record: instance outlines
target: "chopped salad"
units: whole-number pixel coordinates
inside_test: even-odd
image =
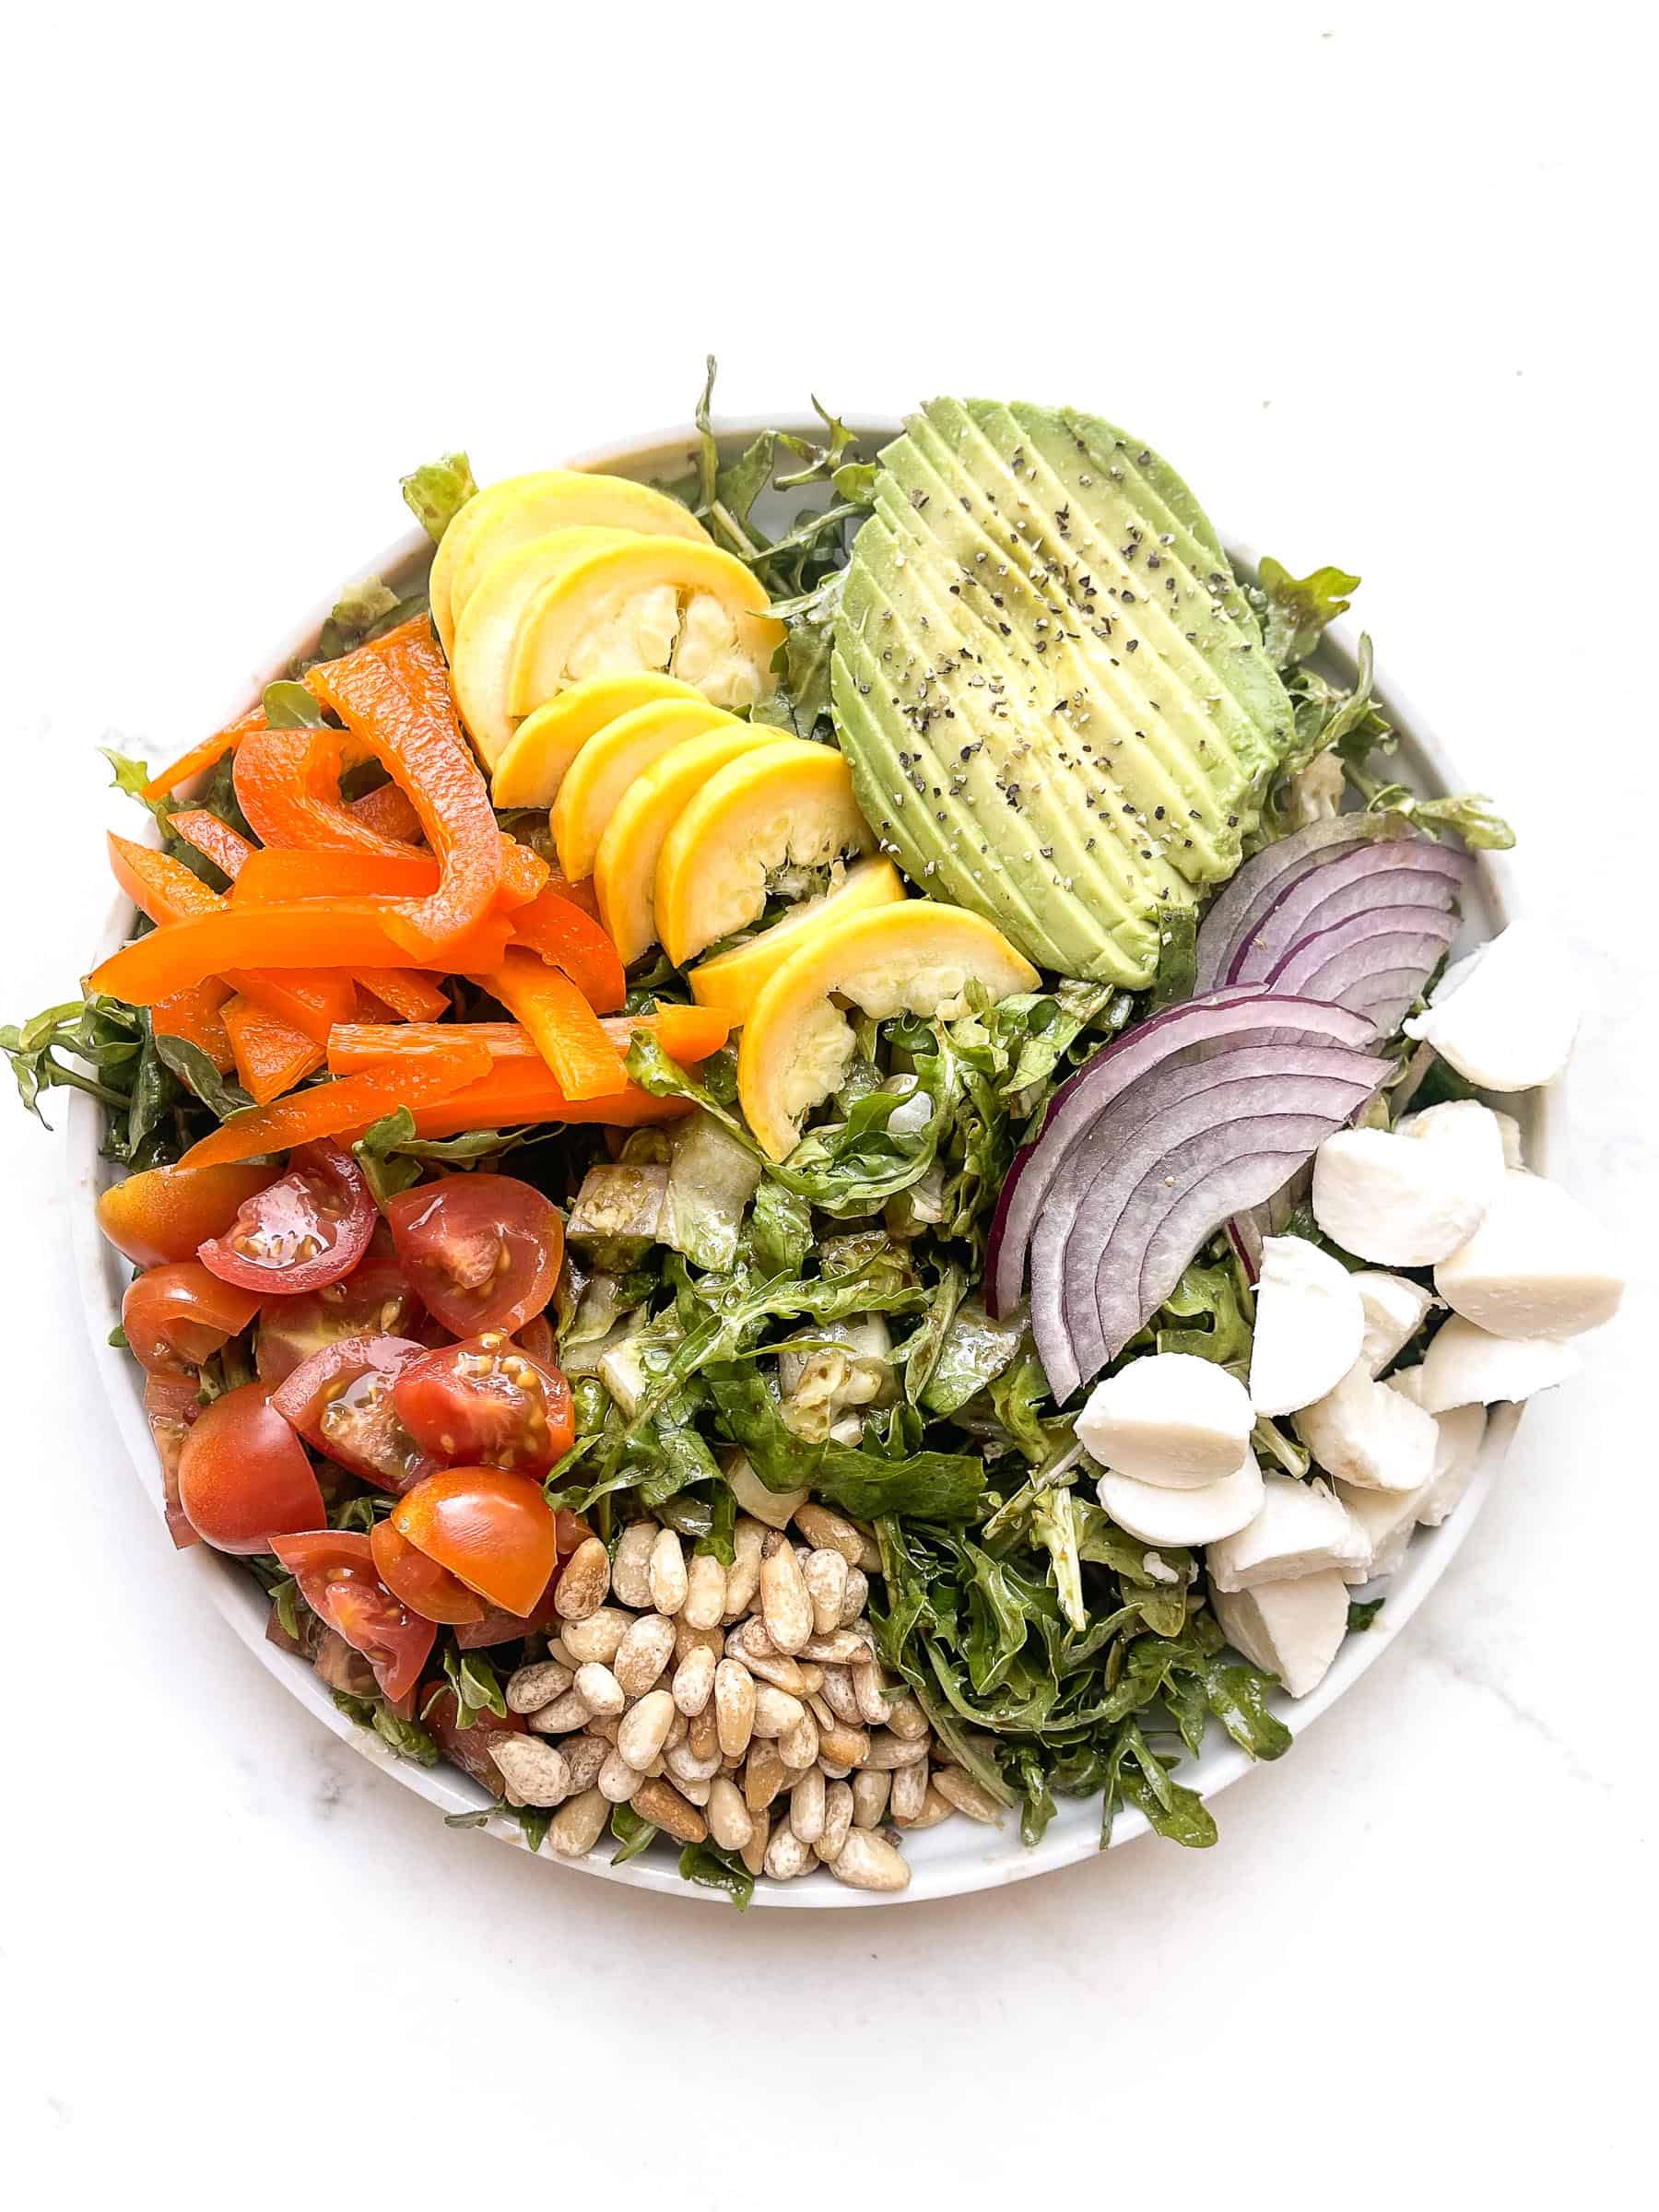
[[[958,1817],[1041,1836],[1060,1797],[1099,1797],[1103,1843],[1125,1806],[1180,1844],[1212,1842],[1213,1815],[1182,1775],[1214,1728],[1260,1759],[1288,1747],[1284,1711],[1373,1619],[1415,1530],[1456,1510],[1494,1405],[1559,1382],[1621,1294],[1617,1259],[1571,1196],[1530,1171],[1504,1099],[1559,1074],[1577,1024],[1574,980],[1547,935],[1521,922],[1449,965],[1476,849],[1513,842],[1486,798],[1418,795],[1389,773],[1394,742],[1363,640],[1353,685],[1321,672],[1320,640],[1359,582],[1340,570],[1240,571],[1170,464],[1098,417],[1020,403],[934,400],[877,452],[838,419],[734,445],[711,426],[712,363],[683,479],[660,485],[559,468],[478,487],[461,453],[414,472],[403,488],[434,549],[419,586],[352,585],[307,653],[233,722],[161,770],[111,756],[151,834],[108,841],[135,929],[70,1002],[0,1034],[26,1106],[65,1086],[97,1101],[115,1168],[98,1218],[134,1270],[116,1337],[140,1364],[173,1539],[233,1554],[270,1598],[270,1634],[403,1758],[459,1765],[534,1847],[627,1859],[665,1838],[687,1877],[747,1903],[756,1884],[820,1875],[877,1894],[904,1889],[910,1833]]]

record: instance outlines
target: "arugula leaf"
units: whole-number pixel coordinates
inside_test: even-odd
[[[376,576],[347,586],[333,608],[319,635],[315,660],[334,660],[426,608],[424,593],[402,601]]]
[[[777,690],[755,708],[751,719],[787,728],[802,737],[813,737],[820,719],[830,716],[830,665],[834,642],[834,625],[841,607],[846,571],[837,567],[820,584],[791,600],[773,606],[770,612],[785,624],[785,637],[773,656],[772,668],[779,680]],[[844,508],[831,512],[842,516],[854,511]]]
[[[165,1066],[222,1122],[231,1114],[252,1107],[254,1101],[241,1087],[220,1074],[207,1054],[194,1043],[182,1038],[155,1032],[154,1042],[156,1053]]]
[[[752,1201],[747,1231],[752,1263],[762,1277],[798,1276],[812,1246],[811,1210],[805,1200],[772,1179],[763,1178]]]
[[[415,517],[436,544],[441,542],[451,522],[477,488],[465,452],[444,454],[438,461],[421,465],[400,480],[404,498]]]
[[[778,443],[807,464],[803,469],[777,477],[779,488],[794,488],[826,477],[832,477],[844,453],[855,441],[855,436],[840,418],[830,413],[814,394],[810,403],[828,432],[828,442],[818,443],[792,433],[778,432]]]
[[[418,1182],[421,1171],[418,1161],[399,1155],[401,1147],[415,1139],[416,1121],[408,1107],[400,1107],[371,1124],[362,1136],[352,1143],[351,1150],[371,1188],[377,1205],[383,1213],[390,1199]]]
[[[480,1651],[461,1652],[452,1644],[442,1652],[442,1666],[445,1679],[455,1699],[458,1726],[469,1726],[479,1713],[487,1712],[502,1720],[508,1716],[505,1699],[493,1666]]]
[[[625,1865],[646,1851],[659,1832],[655,1825],[646,1820],[624,1803],[613,1807],[610,1818],[611,1833],[618,1839],[618,1848],[612,1855],[610,1864]]]
[[[1379,1597],[1369,1601],[1350,1601],[1347,1611],[1347,1633],[1362,1633],[1369,1630],[1385,1602],[1384,1598]]]
[[[1303,659],[1315,649],[1328,623],[1347,610],[1351,603],[1347,595],[1357,589],[1361,579],[1331,566],[1321,567],[1303,579],[1293,578],[1278,561],[1264,556],[1258,566],[1258,589],[1250,594],[1263,621],[1265,650],[1279,669]]]
[[[335,1707],[360,1726],[371,1728],[400,1756],[428,1768],[435,1765],[440,1758],[439,1747],[428,1732],[416,1722],[404,1719],[392,1710],[383,1698],[359,1698],[337,1690],[332,1694]]]
[[[1159,914],[1159,955],[1146,1009],[1149,1015],[1193,997],[1195,987],[1197,913],[1194,908],[1163,908]]]
[[[1517,843],[1513,830],[1484,794],[1469,793],[1430,799],[1419,796],[1396,782],[1374,788],[1368,798],[1368,812],[1394,812],[1418,824],[1432,836],[1440,830],[1454,830],[1472,850],[1511,850]]]
[[[828,1440],[808,1445],[784,1425],[776,1403],[751,1362],[712,1362],[702,1371],[723,1432],[744,1450],[760,1481],[779,1492],[803,1487],[858,1520],[894,1513],[937,1521],[963,1520],[973,1512],[983,1488],[983,1464],[976,1455],[924,1451],[888,1460],[880,1453]]]
[[[304,684],[290,679],[283,679],[268,684],[263,695],[263,705],[266,722],[272,729],[300,727],[326,727],[326,716],[319,701]]]
[[[913,1373],[907,1365],[907,1391],[925,1412],[939,1417],[952,1416],[1004,1372],[1019,1354],[1027,1325],[1023,1310],[1005,1320],[995,1322],[989,1315],[981,1294],[964,1298],[950,1317],[938,1348],[937,1356],[919,1392],[912,1389]]]
[[[708,1842],[687,1844],[679,1855],[678,1871],[682,1879],[693,1884],[723,1891],[740,1912],[747,1910],[754,1892],[754,1879],[737,1855]]]

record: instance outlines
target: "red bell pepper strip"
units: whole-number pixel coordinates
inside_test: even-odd
[[[404,1105],[418,1111],[476,1082],[488,1071],[488,1054],[480,1047],[461,1041],[453,1048],[301,1090],[269,1104],[232,1116],[188,1152],[181,1165],[202,1167],[288,1149],[324,1137],[346,1137]]]
[[[223,1022],[229,1039],[239,1080],[257,1104],[263,1105],[289,1089],[324,1064],[324,1050],[305,1034],[240,993],[229,999],[223,1009]]]
[[[151,1010],[151,1028],[159,1035],[181,1038],[205,1053],[219,1073],[228,1073],[235,1064],[232,1045],[221,1010],[232,995],[229,986],[217,979],[206,981],[155,1005]]]
[[[387,925],[394,940],[426,965],[429,957],[452,950],[490,912],[502,885],[501,844],[487,786],[456,721],[444,662],[426,618],[421,616],[334,662],[312,668],[304,678],[309,688],[382,763],[410,798],[441,873],[438,888],[430,896],[388,912]]]
[[[233,882],[255,849],[232,828],[208,810],[196,809],[178,812],[170,818],[168,828],[215,864]]]
[[[626,1088],[628,1080],[618,1053],[584,997],[567,975],[527,950],[508,951],[498,970],[473,979],[512,1013],[529,1034],[568,1100],[578,1100],[615,1096]]]
[[[215,765],[228,752],[234,750],[248,733],[266,727],[264,704],[254,707],[208,738],[198,743],[162,770],[143,787],[140,796],[147,803],[171,794],[180,785]]]
[[[328,1067],[335,1076],[354,1073],[393,1058],[445,1050],[459,1037],[476,1041],[489,1053],[494,1069],[515,1066],[535,1071],[545,1065],[532,1035],[517,1022],[408,1022],[401,1024],[342,1024],[332,1032],[328,1046]],[[637,1030],[654,1037],[667,1055],[686,1066],[697,1065],[725,1042],[731,1028],[730,1017],[721,1010],[690,1006],[664,1006],[652,1015],[606,1018],[599,1024],[619,1059],[625,1055]]]
[[[511,915],[513,943],[539,954],[546,962],[564,971],[597,1012],[609,1012],[621,1008],[626,994],[625,972],[616,947],[602,927],[573,902],[549,888]]]

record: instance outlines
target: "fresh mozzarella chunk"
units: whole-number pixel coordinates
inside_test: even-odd
[[[1434,1301],[1431,1293],[1406,1277],[1380,1270],[1359,1270],[1349,1278],[1360,1297],[1364,1319],[1364,1332],[1359,1356],[1372,1376],[1379,1376],[1418,1332]]]
[[[1100,1475],[1097,1489],[1099,1500],[1110,1518],[1126,1532],[1147,1543],[1172,1547],[1210,1545],[1244,1528],[1261,1508],[1265,1481],[1253,1455],[1247,1451],[1239,1465],[1226,1477],[1199,1488],[1171,1488],[1110,1472]]]
[[[1296,1414],[1292,1421],[1297,1434],[1326,1474],[1360,1488],[1410,1492],[1422,1487],[1431,1477],[1437,1433],[1432,1420],[1416,1405],[1373,1380],[1363,1362],[1357,1361],[1335,1389],[1320,1401]]]
[[[1290,1697],[1304,1697],[1323,1679],[1347,1632],[1348,1593],[1341,1573],[1333,1570],[1233,1594],[1216,1593],[1212,1601],[1218,1621],[1232,1645],[1249,1660],[1277,1676]]]
[[[1370,1555],[1345,1507],[1324,1480],[1303,1481],[1280,1473],[1265,1477],[1263,1505],[1251,1522],[1235,1535],[1210,1544],[1205,1561],[1212,1590],[1232,1592],[1328,1570],[1347,1571]]]
[[[1418,1508],[1419,1524],[1438,1527],[1458,1505],[1476,1470],[1488,1423],[1485,1406],[1472,1404],[1450,1408],[1433,1416],[1439,1434],[1432,1477]],[[1386,1378],[1388,1385],[1419,1404],[1424,1371],[1421,1365]]]
[[[1406,1034],[1430,1043],[1461,1076],[1484,1089],[1504,1092],[1524,1090],[1550,1081],[1567,1063],[1580,1018],[1580,993],[1564,951],[1552,933],[1534,923],[1515,922],[1485,947],[1448,968],[1430,997],[1428,1012],[1405,1022]]]
[[[1429,1483],[1411,1492],[1369,1490],[1338,1482],[1335,1491],[1350,1516],[1351,1526],[1359,1539],[1358,1556],[1346,1571],[1345,1579],[1351,1587],[1392,1573],[1403,1556],[1430,1487]]]
[[[1077,1421],[1077,1440],[1100,1465],[1138,1482],[1181,1488],[1195,1488],[1218,1483],[1239,1469],[1253,1427],[1254,1417],[1246,1388],[1221,1366],[1191,1354],[1169,1353],[1136,1359],[1095,1387]]]
[[[1416,1125],[1408,1131],[1342,1130],[1324,1141],[1315,1156],[1312,1197],[1313,1215],[1322,1231],[1356,1256],[1389,1266],[1428,1265],[1450,1254],[1471,1235],[1500,1186],[1504,1171],[1501,1135],[1491,1112],[1473,1101],[1456,1101],[1451,1117],[1441,1107],[1411,1119]]]
[[[1249,1391],[1256,1413],[1270,1417],[1290,1413],[1329,1393],[1359,1355],[1366,1318],[1353,1278],[1341,1264],[1303,1237],[1287,1236],[1265,1240],[1257,1286],[1255,1322]]]
[[[1593,1216],[1561,1188],[1524,1171],[1512,1171],[1473,1237],[1436,1268],[1436,1288],[1454,1312],[1493,1334],[1510,1337],[1571,1337],[1607,1322],[1618,1309],[1624,1287],[1608,1236]]]
[[[1524,1401],[1538,1391],[1557,1385],[1577,1371],[1581,1360],[1570,1346],[1545,1338],[1505,1338],[1490,1334],[1461,1315],[1453,1314],[1437,1332],[1423,1360],[1419,1403],[1428,1413],[1438,1415],[1456,1406]]]
[[[1524,1155],[1524,1141],[1519,1121],[1512,1114],[1500,1109],[1492,1109],[1494,1119],[1498,1122],[1501,1135],[1506,1168],[1514,1171],[1524,1170],[1526,1165]]]

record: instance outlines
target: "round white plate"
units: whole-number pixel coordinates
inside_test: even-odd
[[[830,1909],[894,1905],[1001,1886],[1086,1858],[1099,1848],[1099,1799],[1064,1800],[1041,1843],[1029,1850],[1020,1842],[1015,1813],[994,1830],[959,1818],[905,1840],[912,1882],[900,1896],[879,1896],[843,1888],[826,1877],[755,1886],[758,1906]],[[159,1468],[142,1406],[143,1374],[130,1356],[109,1346],[130,1271],[95,1227],[94,1200],[116,1174],[99,1156],[101,1117],[95,1102],[72,1090],[65,1122],[74,1247],[95,1363],[138,1478],[159,1514],[163,1504]],[[250,1650],[330,1731],[444,1814],[478,1813],[492,1803],[477,1784],[447,1763],[429,1770],[398,1759],[375,1735],[343,1716],[308,1664],[265,1641],[268,1604],[251,1576],[230,1559],[199,1545],[179,1554],[172,1572],[194,1578],[199,1594],[223,1614]],[[1349,1688],[1404,1630],[1467,1535],[1516,1428],[1519,1408],[1505,1406],[1491,1415],[1477,1475],[1454,1514],[1436,1530],[1418,1529],[1402,1564],[1386,1584],[1387,1601],[1368,1633],[1348,1637],[1318,1689],[1300,1701],[1274,1700],[1288,1726],[1298,1735]],[[1442,792],[1465,786],[1424,721],[1380,668],[1375,689],[1400,735],[1398,774],[1419,791]],[[582,456],[577,465],[658,481],[686,474],[697,435],[688,425]],[[576,1870],[680,1898],[720,1903],[719,1895],[681,1882],[670,1850],[660,1844],[622,1866],[607,1863],[608,1839]],[[313,642],[333,602],[331,594],[254,668],[227,671],[227,722]],[[1465,939],[1477,944],[1501,928],[1517,912],[1512,863],[1480,854],[1474,892],[1465,902]],[[1562,1146],[1560,1095],[1552,1088],[1517,1100],[1531,1164],[1545,1171]],[[1249,1759],[1217,1730],[1196,1762],[1181,1766],[1181,1780],[1211,1799],[1249,1768]],[[396,586],[418,577],[430,549],[422,533],[410,532],[363,567]],[[1344,624],[1329,631],[1318,665],[1338,681],[1353,681],[1355,631]],[[821,425],[769,417],[721,424],[722,446],[742,447],[770,422],[812,436]],[[127,936],[132,909],[114,903],[96,957],[113,951]],[[1147,1832],[1144,1816],[1129,1808],[1113,1823],[1114,1846]],[[877,444],[898,431],[890,418],[856,418],[860,437]],[[526,1849],[516,1819],[491,1817],[488,1832]],[[1251,548],[1233,543],[1234,565],[1254,566]],[[435,1821],[434,1848],[449,1842]],[[548,1866],[570,1865],[543,1850]]]

